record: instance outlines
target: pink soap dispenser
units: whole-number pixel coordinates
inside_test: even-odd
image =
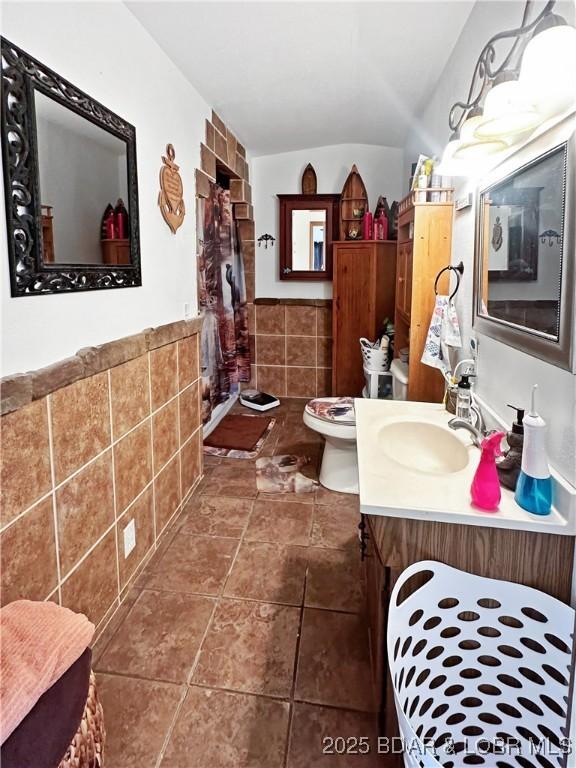
[[[496,466],[496,457],[503,455],[500,446],[502,440],[505,436],[505,432],[497,432],[485,438],[481,445],[481,458],[471,486],[471,494],[473,505],[487,511],[497,511],[501,498],[501,488]]]

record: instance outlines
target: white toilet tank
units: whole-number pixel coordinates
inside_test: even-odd
[[[389,370],[392,374],[392,384],[393,400],[407,400],[408,388],[408,364],[398,359],[394,359]]]

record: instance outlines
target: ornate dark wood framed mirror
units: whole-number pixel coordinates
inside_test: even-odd
[[[1,38],[2,91],[1,96],[1,131],[9,259],[12,297],[139,286],[141,279],[135,127],[130,124],[6,39]]]
[[[279,194],[280,236],[280,280],[332,280],[332,242],[338,239],[338,218],[340,194],[311,195],[297,194]]]

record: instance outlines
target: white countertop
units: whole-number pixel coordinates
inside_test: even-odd
[[[360,511],[364,514],[389,516],[441,522],[513,529],[568,535],[576,535],[576,490],[553,472],[555,505],[548,516],[538,516],[527,512],[517,505],[512,492],[502,487],[502,498],[498,511],[486,512],[473,506],[470,497],[470,488],[480,457],[480,450],[473,445],[470,434],[464,429],[450,430],[450,434],[458,439],[471,455],[466,467],[455,472],[440,474],[411,468],[393,458],[394,450],[383,452],[381,431],[384,427],[400,421],[424,422],[448,429],[447,425],[452,416],[441,404],[369,399],[355,399],[360,497]]]

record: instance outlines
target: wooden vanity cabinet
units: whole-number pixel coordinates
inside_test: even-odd
[[[364,337],[373,340],[378,336],[385,318],[393,319],[396,285],[396,241],[348,241],[333,242],[333,341],[332,396],[361,396],[365,384],[359,338]]]
[[[404,518],[364,515],[364,548],[363,561],[366,589],[373,685],[375,693],[380,735],[389,737],[398,736],[398,729],[391,678],[389,673],[386,648],[387,621],[390,596],[398,577],[407,566],[423,560],[435,560],[480,576],[520,583],[540,590],[570,604],[575,537],[497,528],[423,521]],[[382,756],[382,767],[391,768],[403,764],[394,756]]]

